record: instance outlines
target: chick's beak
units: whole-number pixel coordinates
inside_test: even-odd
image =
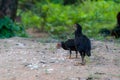
[[[60,49],[61,45],[60,43],[57,43],[56,48],[59,49]]]

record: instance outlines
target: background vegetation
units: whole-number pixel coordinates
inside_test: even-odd
[[[15,24],[9,17],[5,17],[1,19],[0,20],[0,38],[9,38],[14,36],[27,37],[27,35],[24,29],[24,26],[23,26],[19,24]]]
[[[39,30],[39,32],[45,32],[49,34],[51,36],[55,38],[64,38],[73,37],[74,35],[73,23],[78,23],[82,25],[83,29],[83,33],[92,38],[96,38],[100,37],[98,31],[102,28],[106,28],[110,29],[114,28],[117,22],[116,21],[116,16],[117,14],[120,10],[120,1],[118,0],[84,0],[86,1],[82,0],[20,0],[19,3],[17,13],[18,16],[21,16],[21,22],[20,24],[24,25],[25,29],[32,28]]]

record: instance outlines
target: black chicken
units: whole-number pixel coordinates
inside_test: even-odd
[[[117,25],[111,32],[111,36],[115,36],[115,38],[120,38],[120,11],[117,15]]]
[[[75,47],[74,39],[68,39],[67,41],[63,42],[57,44],[57,48],[60,48],[61,47],[65,50],[69,50],[70,52],[70,54],[69,58],[71,58],[72,51],[75,51],[76,53],[76,57],[77,59],[77,55],[78,53]]]
[[[91,56],[91,43],[89,39],[84,35],[82,33],[82,28],[79,24],[75,24],[76,29],[77,28],[75,32],[75,42],[76,50],[79,51],[80,54],[82,59],[82,65],[86,64],[85,63],[85,60],[84,59],[87,54],[88,57]]]
[[[120,38],[120,26],[118,26],[114,28],[111,32],[111,36],[115,36],[115,38]]]
[[[120,12],[118,12],[117,17],[117,23],[120,27]]]
[[[120,13],[119,11],[116,17],[117,17],[117,26],[115,27],[111,30],[109,30],[105,28],[102,29],[98,32],[101,34],[105,37],[108,36],[114,36],[116,38],[120,38]]]

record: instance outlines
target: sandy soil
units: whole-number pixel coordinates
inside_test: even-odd
[[[120,80],[120,43],[107,41],[98,41],[92,40],[92,55],[90,58],[86,57],[86,65],[76,65],[76,63],[81,62],[81,60],[80,55],[78,59],[75,58],[75,54],[73,51],[72,58],[74,59],[69,59],[69,51],[66,51],[62,49],[56,49],[56,43],[42,43],[37,39],[29,39],[14,37],[16,38],[4,39],[0,39],[0,80]]]

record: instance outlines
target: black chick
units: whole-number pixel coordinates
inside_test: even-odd
[[[111,33],[111,31],[105,28],[103,28],[98,32],[104,37],[106,37],[110,35]]]
[[[84,59],[87,54],[88,57],[91,56],[91,43],[89,39],[90,38],[88,38],[84,35],[82,33],[82,28],[79,24],[75,24],[76,29],[77,28],[75,32],[75,42],[76,50],[79,51],[80,54],[82,59],[82,65],[86,64],[85,63],[85,60]]]
[[[76,53],[76,57],[77,59],[77,55],[78,53],[75,47],[74,39],[68,39],[67,41],[63,42],[57,44],[57,48],[60,48],[61,47],[65,50],[69,50],[70,52],[70,54],[69,58],[71,58],[72,51],[75,51]]]

